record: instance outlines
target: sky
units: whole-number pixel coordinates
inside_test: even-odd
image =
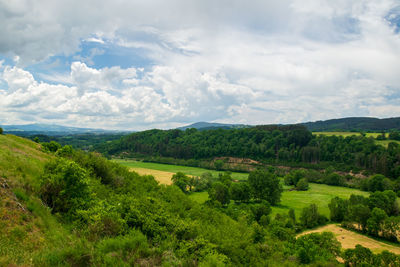
[[[141,130],[153,128],[172,128],[200,121],[251,124],[295,123],[346,117],[365,116],[383,118],[400,116],[400,0],[278,0],[274,1],[260,0],[112,0],[0,0],[0,124],[17,124],[40,123],[96,128],[126,130]]]

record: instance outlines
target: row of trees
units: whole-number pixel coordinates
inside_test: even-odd
[[[380,236],[381,237],[393,241],[397,241],[398,232],[400,229],[400,217],[398,216],[400,211],[397,201],[397,196],[393,191],[389,190],[382,192],[377,191],[371,194],[368,198],[358,195],[351,195],[349,200],[342,199],[338,197],[332,199],[329,205],[331,221],[341,222],[344,226],[358,230],[376,237]]]

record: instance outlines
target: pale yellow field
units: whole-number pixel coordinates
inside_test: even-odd
[[[176,173],[163,171],[149,169],[143,168],[130,168],[131,171],[135,171],[136,172],[140,175],[152,175],[160,184],[164,184],[168,185],[172,184],[171,177]]]
[[[370,249],[375,253],[379,253],[383,251],[383,250],[387,250],[396,254],[400,254],[400,247],[375,240],[366,236],[347,230],[337,225],[333,224],[330,224],[325,226],[315,229],[301,233],[299,236],[311,233],[315,233],[327,231],[333,233],[341,244],[343,249],[354,248],[358,244],[359,244]]]

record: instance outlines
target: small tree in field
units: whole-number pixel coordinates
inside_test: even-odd
[[[280,185],[278,177],[273,173],[263,170],[259,169],[259,170],[252,171],[249,175],[248,182],[252,190],[253,198],[260,200],[265,200],[272,204],[270,205],[275,205],[280,202],[281,194],[283,190],[281,185]]]

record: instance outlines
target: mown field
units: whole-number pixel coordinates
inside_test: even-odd
[[[182,172],[188,175],[199,176],[206,172],[210,172],[213,176],[218,177],[218,174],[222,171],[211,170],[202,168],[176,165],[164,164],[138,161],[121,159],[113,160],[119,163],[130,168],[136,168],[149,169],[161,171],[174,173],[178,172]],[[231,175],[233,179],[240,180],[246,180],[249,174],[245,173],[232,172]]]
[[[341,244],[343,249],[349,249],[355,248],[356,245],[359,244],[370,249],[375,253],[379,253],[383,251],[383,250],[387,250],[396,254],[400,254],[400,246],[397,244],[385,241],[385,242],[380,241],[359,233],[345,229],[335,224],[330,224],[325,226],[315,229],[303,232],[299,236],[312,233],[318,233],[326,231],[333,233],[337,239]]]

